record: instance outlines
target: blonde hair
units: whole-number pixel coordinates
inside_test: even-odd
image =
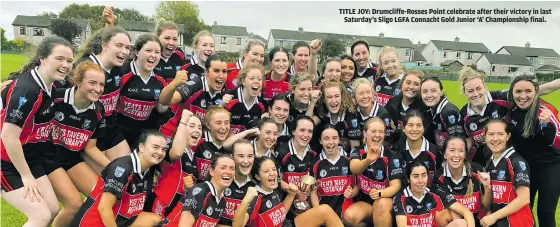
[[[352,84],[351,89],[353,91],[352,95],[353,95],[355,99],[355,92],[357,88],[358,87],[363,84],[368,85],[371,89],[374,95],[373,99],[375,99],[372,101],[376,101],[375,94],[374,86],[372,82],[369,80],[365,78],[356,78]]]
[[[204,117],[205,123],[208,125],[215,114],[222,113],[226,114],[230,119],[231,117],[231,113],[224,108],[219,106],[209,106],[207,111]]]
[[[244,53],[249,53],[253,46],[259,45],[263,47],[263,49],[265,49],[265,45],[262,41],[254,39],[249,39],[251,40],[248,40],[246,45],[245,46],[244,51],[242,52],[240,57],[243,59],[244,57]]]
[[[155,28],[155,33],[158,38],[164,30],[175,30],[179,33],[178,25],[175,23],[171,21],[166,21],[166,20],[162,18],[163,19],[159,19]]]
[[[262,79],[264,80],[264,73],[265,75],[264,67],[260,64],[254,63],[252,63],[248,65],[243,67],[239,74],[238,79],[240,82],[245,80],[246,77],[248,72],[255,69],[260,71]]]
[[[459,81],[461,81],[461,91],[464,96],[464,85],[469,81],[475,79],[481,79],[484,86],[486,90],[488,90],[484,81],[485,77],[484,75],[477,71],[472,68],[473,67],[465,66],[459,73]]]
[[[290,81],[290,89],[293,90],[302,82],[308,80],[309,80],[312,82],[313,82],[314,76],[307,72],[296,72],[292,77]]]
[[[420,79],[420,83],[422,82],[425,76],[424,72],[421,70],[410,70],[405,73],[401,81],[400,80],[400,85],[398,86],[402,91],[402,87],[404,82],[408,76],[415,76]]]
[[[385,122],[379,117],[377,116],[375,117],[373,117],[365,121],[364,127],[363,130],[363,143],[366,144],[367,140],[365,136],[365,132],[370,128],[371,123],[377,122],[381,124],[383,126],[383,130],[385,134],[386,128]]]
[[[396,56],[398,62],[399,60],[399,58],[397,49],[391,46],[384,46],[380,51],[378,57],[379,66],[376,73],[378,77],[379,76],[384,74],[384,72],[381,67],[383,63],[382,62],[381,58],[386,54],[390,53],[394,53]],[[398,72],[399,74],[402,70],[399,63]]]
[[[201,30],[203,31],[198,32],[193,38],[192,48],[194,49],[198,44],[201,38],[203,37],[207,37],[207,36],[212,38],[214,40],[213,35],[210,31],[206,30]]]
[[[352,98],[348,91],[346,90],[345,86],[342,82],[336,81],[325,81],[322,83],[321,90],[323,96],[318,102],[318,114],[321,116],[326,116],[328,112],[328,107],[327,109],[325,101],[326,95],[325,97],[326,92],[325,92],[327,88],[336,87],[340,90],[341,94],[341,103],[340,103],[342,107],[339,111],[339,113],[343,113],[350,112],[354,113],[356,110],[354,102],[353,103]]]

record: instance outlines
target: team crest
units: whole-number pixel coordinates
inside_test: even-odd
[[[498,180],[504,180],[505,178],[505,170],[500,170],[497,177]]]
[[[215,104],[218,105],[220,105],[222,101],[221,99],[217,99],[216,101],[215,99]]]
[[[498,118],[498,114],[497,111],[494,111],[492,114],[493,119],[494,118]]]
[[[192,81],[189,81],[185,84],[190,85],[194,85],[195,83],[195,82],[191,80]],[[191,78],[192,80],[192,75]]]
[[[450,124],[454,124],[456,119],[455,120],[455,116],[451,115],[452,116],[448,116],[448,121],[449,119]]]
[[[339,132],[341,137],[344,137],[344,130],[340,130]]]
[[[125,170],[123,167],[117,166],[117,168],[115,170],[114,175],[117,177],[121,177],[123,174]]]
[[[267,208],[271,209],[270,208],[272,207],[272,203],[269,199],[266,203]]]
[[[386,126],[390,126],[390,122],[389,118],[384,118],[384,123],[385,121]]]
[[[526,170],[526,166],[525,162],[521,161],[519,161],[519,165],[522,171],[525,171]]]
[[[154,89],[154,98],[157,99],[158,99],[159,96],[161,91],[160,89]]]
[[[290,171],[290,172],[295,170],[295,166],[291,164],[289,164],[288,167],[288,171]]]
[[[291,122],[295,119],[294,118],[292,115],[289,115],[289,117],[288,121]]]
[[[87,119],[86,119],[83,124],[82,127],[84,129],[88,128],[91,122],[91,120]]]
[[[441,131],[442,129],[441,124],[437,124],[438,126],[438,131]]]
[[[191,73],[190,78],[191,79],[193,79],[199,77],[197,74],[193,73]],[[194,82],[193,83],[194,85]]]
[[[429,211],[432,207],[432,203],[427,203],[426,206],[426,207]]]
[[[120,76],[116,76],[114,77],[115,83],[117,86],[120,85],[120,78],[121,80]]]
[[[23,97],[19,97],[18,109],[17,107],[18,111],[27,101],[27,100],[26,98],[22,96]]]
[[[395,167],[396,168],[400,168],[400,163],[398,159],[393,159],[393,163]]]
[[[203,99],[199,102],[202,104],[200,104],[202,108],[206,108],[206,103],[205,99]]]
[[[327,171],[325,170],[321,170],[320,172],[320,176],[323,177],[325,177],[327,175]]]
[[[469,126],[470,130],[472,131],[476,131],[477,127],[476,123],[471,123]]]
[[[209,150],[205,150],[203,153],[203,155],[206,159],[210,159],[212,156],[211,152]]]
[[[376,88],[376,92],[379,92],[381,90],[381,86],[379,85],[377,85]]]
[[[351,122],[353,127],[356,128],[358,127],[358,120],[356,119],[352,119],[352,121]]]
[[[195,195],[199,194],[200,193],[202,189],[198,187],[197,187],[193,189],[192,194]]]
[[[347,175],[348,173],[348,167],[342,167],[342,173],[343,175]]]
[[[411,213],[413,210],[412,206],[408,205],[406,207],[406,211],[407,213]]]
[[[64,114],[61,112],[57,111],[55,114],[55,119],[60,122],[61,121],[64,119]]]
[[[209,206],[206,211],[207,211],[207,213],[209,216],[212,215],[213,210],[211,206]]]
[[[398,88],[396,88],[393,93],[394,97],[395,96],[399,95],[401,90]]]
[[[224,195],[226,196],[230,196],[232,192],[230,188],[225,188],[224,191]]]
[[[180,71],[181,67],[182,66],[176,66],[176,72]]]
[[[382,180],[383,178],[383,171],[382,170],[378,170],[376,177],[378,180]]]

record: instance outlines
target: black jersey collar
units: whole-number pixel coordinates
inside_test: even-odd
[[[105,68],[101,61],[96,55],[92,54],[88,56],[90,57],[89,58],[95,63],[103,68],[104,71],[110,74],[111,70],[110,68]]]
[[[218,197],[217,191],[216,189],[210,181],[205,181],[205,182],[208,186],[217,203],[219,203],[221,198],[223,198],[223,193],[224,195],[223,191],[219,198]]]
[[[480,115],[483,116],[487,107],[493,100],[490,92],[486,92],[486,103],[481,111]],[[472,110],[472,105],[469,103],[467,103],[467,114],[468,116],[472,116],[477,114],[474,110],[473,108]]]
[[[335,165],[341,157],[346,157],[347,155],[346,153],[341,146],[338,146],[339,154],[335,160],[329,160],[324,149],[322,151],[319,156],[320,160],[325,160],[325,159],[331,163],[333,165]]]
[[[242,182],[238,182],[235,178],[234,181],[234,182],[238,187],[239,188],[240,188],[247,184],[247,183],[251,182],[251,180],[250,176],[246,176],[246,180]]]
[[[398,78],[394,80],[390,80],[388,76],[387,76],[385,72],[382,76],[382,78],[383,78],[387,81],[388,85],[390,85],[401,80],[402,80],[402,79],[404,76],[403,72],[401,71],[399,76]]]
[[[293,144],[293,140],[292,138],[289,142],[289,148],[290,154],[294,156],[303,161],[307,153],[310,149],[309,143],[304,149],[304,151],[302,157],[298,156],[298,154]]]
[[[253,145],[253,150],[256,157],[257,155],[258,147],[257,142],[258,144],[258,140],[256,138],[251,141],[251,142]],[[272,150],[270,149],[268,149],[265,154],[265,156],[272,158]]]
[[[440,102],[437,107],[436,110],[436,114],[435,112],[434,117],[438,114],[440,114],[444,108],[449,102],[447,99],[447,97],[443,96],[442,95]]]
[[[372,65],[371,61],[368,60],[367,66],[363,71],[359,72],[357,72],[360,77],[364,76],[363,75],[368,69],[373,68],[373,63]]]
[[[246,108],[246,110],[250,110],[254,105],[258,103],[258,97],[254,97],[253,103],[247,103],[244,101],[243,88],[245,86],[239,86],[237,89],[238,100],[239,102],[244,104]]]
[[[210,132],[206,131],[205,133],[204,131],[204,134],[206,142],[211,142],[216,148],[220,149],[222,146],[223,145],[219,145],[215,143],[215,139],[212,136]]]
[[[141,168],[141,163],[138,154],[137,155],[138,150],[134,150],[129,156],[131,157],[133,168],[133,172],[140,175],[141,179],[142,179],[148,171],[147,169],[144,173],[142,173]]]
[[[410,154],[414,159],[420,154],[425,151],[428,152],[429,152],[429,143],[425,137],[423,135],[422,140],[422,144],[419,153],[415,155],[413,154],[408,143],[408,138],[405,142],[405,148]]]
[[[133,74],[141,78],[144,83],[147,84],[149,82],[150,78],[154,76],[155,75],[153,71],[153,69],[150,73],[149,77],[145,80],[141,77],[138,67],[137,69],[137,64],[135,60],[130,62],[130,67]]]
[[[357,112],[361,114],[360,115],[362,118],[362,120],[366,120],[375,116],[377,116],[378,110],[380,109],[380,105],[376,102],[374,102],[373,105],[372,109],[368,115],[366,116],[362,115],[359,105],[357,108]]]
[[[236,61],[236,68],[240,70],[241,69],[243,68],[242,60],[241,59],[238,59],[237,63]]]
[[[500,162],[503,157],[507,158],[516,151],[513,149],[515,148],[511,147],[506,149],[505,150],[498,159],[499,160],[494,160],[494,155],[492,155],[491,159],[495,167],[496,166],[497,166],[499,162]]]
[[[421,203],[421,202],[425,196],[426,193],[430,191],[428,187],[426,187],[423,194],[421,198],[416,198],[413,194],[410,189],[410,186],[408,186],[404,191],[405,196],[407,197],[411,197],[419,203]]]
[[[449,164],[447,163],[443,166],[444,170],[443,176],[448,177],[456,184],[458,184],[462,181],[464,177],[467,177],[466,168],[464,165],[463,163],[463,165],[461,178],[457,181],[454,179],[450,171]],[[463,161],[466,162],[466,160]]]
[[[36,82],[41,88],[43,90],[50,96],[51,96],[52,87],[53,83],[49,86],[46,85],[45,82],[39,73],[38,68],[38,66],[37,66],[31,70],[31,74],[33,78]]]
[[[84,109],[78,109],[75,105],[75,99],[74,101],[76,86],[71,87],[73,88],[69,88],[65,90],[64,101],[66,103],[71,105],[77,113],[82,113],[88,110],[89,109],[95,110],[95,105],[92,101],[89,106]]]
[[[201,76],[200,79],[201,77],[203,87],[203,91],[207,92],[210,96],[213,99],[216,95],[220,93],[220,91],[219,91],[212,93],[210,92],[210,88],[208,84],[208,82],[206,76]]]
[[[273,189],[271,192],[268,192],[263,189],[258,185],[256,185],[255,188],[259,193],[266,195],[272,194],[274,191]]]
[[[194,151],[193,153],[192,148],[190,149],[185,147],[184,151],[185,155],[186,153],[187,155],[191,161],[194,161]]]
[[[283,129],[280,135],[283,136],[290,136],[290,133],[286,123],[283,124]]]
[[[338,116],[335,122],[333,122],[333,120],[331,116],[331,112],[329,111],[328,110],[327,117],[328,117],[330,121],[329,123],[332,125],[334,125],[344,120],[345,118],[345,116],[346,112],[342,112],[342,114],[340,114],[340,110]]]

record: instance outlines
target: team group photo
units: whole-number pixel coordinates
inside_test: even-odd
[[[121,20],[124,11],[111,5],[95,6],[96,30],[88,21],[89,35],[67,36],[54,32],[61,22],[54,18],[18,15],[12,24],[15,38],[8,51],[4,46],[4,27],[2,31],[2,68],[11,67],[10,73],[2,69],[0,108],[0,166],[2,213],[2,225],[31,227],[52,226],[100,227],[104,226],[181,227],[373,227],[555,227],[560,225],[558,199],[560,195],[560,120],[558,111],[560,94],[560,56],[553,49],[504,46],[494,54],[482,43],[432,40],[425,44],[405,44],[397,38],[388,38],[381,33],[373,38],[303,31],[271,30],[268,40],[233,25],[190,30],[185,21],[161,18],[149,23]],[[35,44],[31,55],[23,64],[9,65],[7,58],[16,54],[18,36]],[[193,2],[162,2],[157,10],[164,10]],[[73,25],[81,26],[85,19],[68,19]],[[186,32],[192,35],[192,42],[184,42]],[[431,61],[439,53],[445,60]],[[51,29],[38,26],[45,20]],[[132,32],[133,24],[143,33]]]

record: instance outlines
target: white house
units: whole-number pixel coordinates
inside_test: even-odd
[[[368,42],[369,46],[369,55],[370,61],[374,63],[379,64],[379,54],[383,47],[388,46],[394,47],[397,51],[400,62],[414,62],[417,60],[422,61],[421,56],[415,59],[414,54],[415,45],[408,39],[403,38],[385,37],[384,33],[380,33],[379,36],[363,36],[360,38]],[[351,54],[350,46],[353,42],[352,40],[347,48],[347,53]]]
[[[475,64],[478,59],[485,53],[492,53],[483,43],[460,42],[460,40],[457,36],[454,41],[430,40],[421,52],[423,56],[426,60],[428,65],[439,66],[443,62],[450,60],[457,60],[464,65],[470,65]]]
[[[538,48],[530,47],[530,43],[526,43],[525,47],[509,46],[503,46],[495,53],[500,54],[505,54],[509,55],[522,56],[527,58],[534,68],[536,72],[542,71],[543,72],[549,72],[560,71],[560,56],[555,50],[546,48]]]
[[[52,36],[51,25],[53,18],[46,17],[40,16],[33,16],[17,15],[12,24],[14,31],[14,39],[22,39],[35,45],[37,45],[46,37]],[[91,35],[92,31],[91,26],[87,20],[79,19],[73,19],[69,19],[74,22],[82,28],[82,32],[79,36],[74,39],[76,45],[80,45],[86,41]]]
[[[533,66],[528,59],[523,56],[516,56],[512,55],[500,54],[485,53],[480,57],[476,63],[478,70],[482,70],[489,76],[513,76],[515,72],[530,72],[533,70]]]
[[[249,38],[249,34],[246,28],[247,27],[218,25],[216,21],[212,27],[212,32],[214,36],[215,48],[216,52],[241,52],[245,46]]]

